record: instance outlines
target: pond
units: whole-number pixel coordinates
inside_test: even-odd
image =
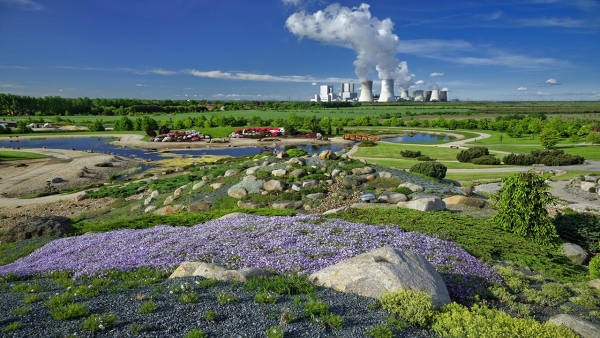
[[[440,134],[418,133],[414,133],[412,134],[408,134],[403,136],[399,136],[386,138],[381,138],[381,141],[387,142],[404,143],[421,143],[434,142],[451,141],[454,139],[448,135]]]
[[[72,149],[85,151],[90,150],[96,153],[112,153],[119,156],[156,161],[164,158],[160,152],[150,152],[151,146],[150,142],[148,149],[124,147],[119,147],[109,143],[114,140],[110,138],[67,138],[45,139],[21,139],[9,138],[11,139],[0,139],[0,148],[18,148],[22,149],[31,148],[39,148],[46,147],[50,149],[63,149],[67,150]],[[277,146],[275,147],[244,147],[213,149],[200,148],[194,149],[177,149],[169,150],[170,153],[182,155],[195,156],[209,155],[218,156],[246,156],[259,154],[264,151],[272,151],[276,150],[283,151],[290,147]],[[347,148],[347,145],[333,144],[320,146],[312,145],[295,146],[297,148],[304,149],[310,154],[318,153],[325,150],[331,150],[335,152],[341,151]]]

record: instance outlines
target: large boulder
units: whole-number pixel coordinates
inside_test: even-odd
[[[170,204],[177,199],[178,199],[179,196],[177,195],[171,195],[173,196],[169,196],[164,200],[163,205],[168,205]]]
[[[311,199],[324,199],[327,195],[324,193],[312,193],[314,194],[310,194],[306,195],[306,198]]]
[[[383,203],[396,204],[399,202],[403,202],[408,201],[408,197],[405,195],[401,193],[389,192],[383,192],[383,193],[379,195],[377,200],[379,203]]]
[[[397,187],[399,188],[404,187],[408,188],[413,192],[420,192],[424,191],[423,187],[413,183],[407,182],[402,184],[401,184]]]
[[[436,197],[430,197],[428,198],[424,198],[408,201],[410,202],[398,202],[397,205],[399,207],[422,211],[441,211],[446,209],[446,205],[444,201]]]
[[[319,158],[323,159],[334,160],[338,157],[337,156],[334,151],[328,150],[324,150],[319,154]]]
[[[269,271],[257,268],[245,268],[237,270],[229,270],[221,266],[213,264],[201,262],[184,262],[175,270],[169,278],[196,276],[203,277],[209,279],[215,279],[225,281],[231,281],[246,282],[248,278],[257,277],[267,277],[273,275]]]
[[[155,211],[155,214],[158,215],[166,215],[176,213],[181,211],[185,209],[186,208],[182,205],[176,204],[178,205],[167,206],[159,209]]]
[[[261,166],[255,166],[248,168],[246,171],[246,175],[254,175],[260,168],[261,170]]]
[[[370,174],[376,171],[372,168],[368,166],[366,166],[361,168],[356,168],[352,169],[352,173],[355,175],[361,175]]]
[[[572,243],[564,243],[563,245],[562,243],[562,248],[563,254],[573,262],[577,264],[583,264],[586,260],[588,256],[588,254],[583,248],[576,244]]]
[[[589,192],[590,190],[590,188],[592,188],[596,187],[596,183],[594,182],[581,182],[580,185],[580,189],[586,192]]]
[[[296,169],[292,171],[291,170],[290,176],[295,178],[299,178],[303,177],[307,175],[307,173],[305,169],[299,168],[301,169]]]
[[[274,169],[276,170],[272,170],[271,175],[275,177],[282,177],[286,175],[287,173],[288,172],[284,169]]]
[[[480,208],[484,207],[486,203],[484,200],[458,195],[453,195],[455,196],[451,196],[444,199],[442,200],[448,205],[462,205]]]
[[[426,259],[414,253],[408,251],[402,252],[389,247],[382,247],[340,262],[316,272],[308,277],[315,285],[329,287],[338,291],[351,293],[374,298],[378,298],[383,294],[390,291],[407,290],[424,291],[431,296],[434,307],[438,308],[451,302],[447,288],[441,276]]]
[[[195,202],[189,205],[187,209],[188,213],[203,213],[209,211],[209,210],[212,205],[213,204],[207,201],[198,201],[200,202]]]
[[[248,191],[243,187],[230,187],[227,192],[228,196],[240,199],[244,197],[248,194]]]
[[[261,208],[264,206],[260,203],[247,200],[240,200],[237,202],[237,206],[240,208],[245,209],[256,209]]]
[[[0,238],[0,243],[7,243],[32,238],[50,236],[61,236],[69,234],[73,232],[71,219],[67,217],[54,215],[50,215],[46,216],[35,216],[30,219],[23,221],[8,229]]]
[[[595,338],[600,337],[600,325],[591,322],[571,315],[565,314],[560,314],[554,316],[548,320],[548,322],[559,326],[563,326],[568,328],[584,338]]]
[[[224,177],[227,177],[236,175],[241,171],[238,169],[231,169],[227,170],[224,174]]]
[[[280,181],[276,180],[268,180],[270,181],[266,181],[263,185],[263,189],[267,191],[284,191],[286,187],[286,186],[285,182]]]
[[[391,179],[393,177],[392,173],[388,172],[379,172],[378,175],[381,178],[387,179]]]
[[[200,181],[202,182],[199,182],[193,185],[192,190],[196,190],[200,188],[206,184],[206,182],[204,181]]]
[[[297,209],[301,208],[305,204],[301,201],[276,201],[272,203],[271,207],[275,209]]]

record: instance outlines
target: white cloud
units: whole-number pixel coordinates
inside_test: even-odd
[[[516,90],[521,91],[526,91],[527,89],[527,87],[520,87]]]
[[[26,88],[25,86],[9,84],[0,84],[0,87],[3,88]]]
[[[415,82],[415,85],[424,85],[426,84],[425,81],[421,80],[419,80]]]
[[[24,10],[40,10],[44,7],[40,4],[31,0],[0,0],[0,4],[3,4],[7,6],[16,8]]]
[[[316,82],[312,82],[311,84],[312,86],[316,86],[318,84]]]
[[[436,72],[432,73],[428,76],[433,77],[443,77],[444,75],[444,73]]]
[[[515,21],[517,25],[528,27],[555,27],[576,28],[583,27],[587,26],[586,22],[581,20],[575,20],[567,17],[565,18],[529,18],[517,20]]]
[[[148,70],[145,72],[149,73],[161,75],[167,75],[167,76],[176,74],[176,72],[162,69],[159,68],[155,69]]]
[[[139,83],[134,86],[138,87],[145,87],[148,85],[140,84]]]
[[[546,96],[550,95],[549,93],[541,92],[536,92],[536,94],[542,96]]]
[[[450,90],[446,87],[445,87],[440,90],[443,91],[449,92]]]
[[[217,70],[209,71],[200,71],[193,69],[183,71],[183,73],[199,77],[218,79],[253,81],[278,82],[294,82],[299,83],[306,82],[310,83],[317,82],[356,82],[356,79],[340,78],[330,78],[318,79],[312,76],[298,76],[294,75],[286,76],[277,76],[265,74],[258,74],[243,72],[225,72]]]
[[[282,0],[285,5],[291,5],[296,6],[300,5],[303,1],[304,0]]]
[[[560,85],[560,84],[557,79],[553,78],[551,78],[545,81],[545,83],[549,85]]]

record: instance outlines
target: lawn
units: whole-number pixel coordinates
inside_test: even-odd
[[[401,143],[392,143],[378,142],[375,147],[359,147],[358,151],[352,156],[359,157],[377,158],[396,159],[403,159],[399,151],[406,150],[421,151],[421,154],[443,161],[456,161],[456,155],[461,151],[458,149],[454,149],[447,147],[424,146]],[[408,159],[412,162],[414,160]]]
[[[12,151],[8,150],[10,151],[0,151],[0,161],[5,161],[26,160],[35,159],[48,158],[49,156],[42,154],[24,151]]]

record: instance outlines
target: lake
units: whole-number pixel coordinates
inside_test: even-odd
[[[418,133],[411,134],[402,136],[385,138],[381,138],[381,141],[387,142],[404,143],[420,143],[435,142],[450,141],[454,139],[447,135],[440,134]]]

